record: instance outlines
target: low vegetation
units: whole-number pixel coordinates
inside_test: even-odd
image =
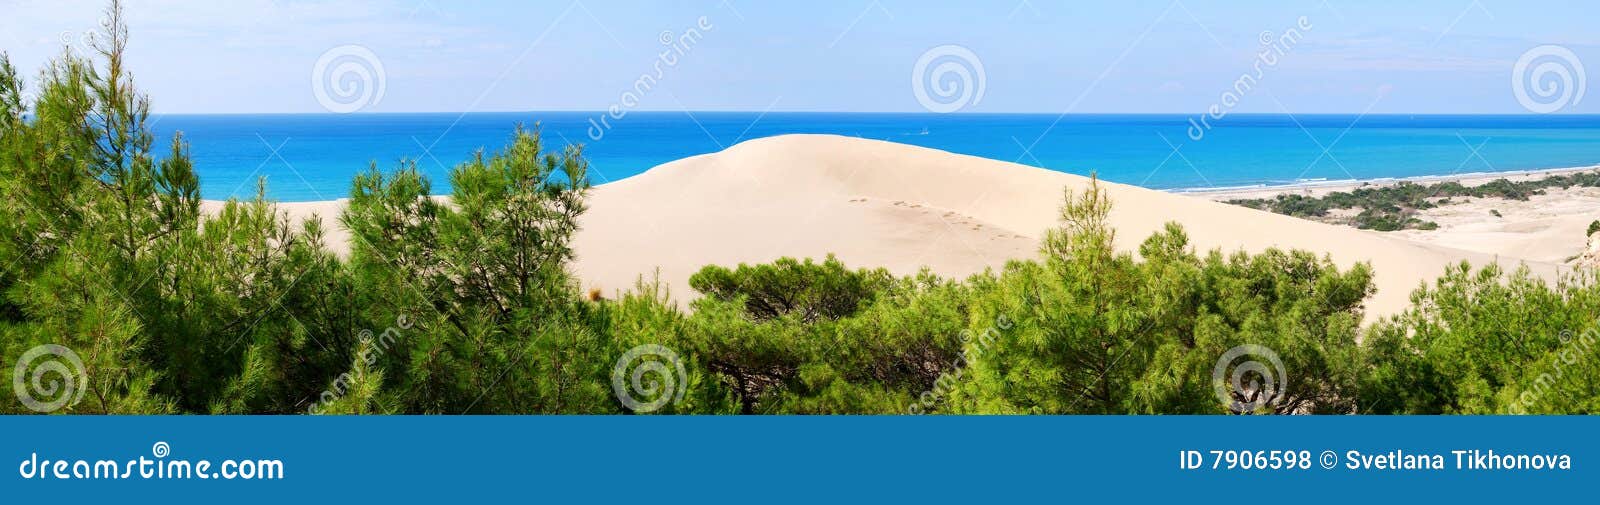
[[[1406,181],[1392,186],[1368,186],[1345,192],[1334,192],[1318,197],[1295,194],[1282,194],[1270,199],[1235,199],[1226,203],[1303,218],[1344,223],[1363,229],[1390,231],[1406,229],[1436,230],[1438,224],[1415,217],[1415,212],[1463,202],[1473,198],[1493,198],[1524,201],[1551,188],[1600,187],[1600,171],[1553,175],[1539,180],[1515,181],[1500,179],[1479,185],[1467,186],[1455,181],[1424,185]],[[1357,211],[1353,217],[1335,217],[1335,211]]]
[[[49,384],[4,381],[0,412],[90,414],[685,413],[718,414],[966,413],[1105,414],[1593,413],[1600,410],[1600,360],[1594,357],[1600,289],[1589,277],[1548,285],[1525,274],[1459,266],[1414,295],[1414,309],[1373,326],[1361,326],[1374,272],[1365,264],[1344,270],[1310,252],[1270,250],[1257,254],[1196,251],[1177,224],[1147,238],[1136,254],[1116,250],[1107,217],[1113,203],[1096,187],[1066,195],[1059,228],[1046,235],[1038,258],[963,279],[850,269],[835,258],[704,268],[689,280],[701,296],[683,308],[652,278],[611,299],[581,293],[569,269],[572,239],[589,187],[586,162],[579,148],[549,149],[537,128],[515,130],[504,150],[475,156],[451,169],[452,205],[429,200],[430,181],[409,164],[358,175],[339,223],[353,235],[348,258],[330,253],[322,221],[292,222],[263,197],[229,201],[213,214],[199,211],[199,183],[182,137],[173,138],[159,157],[146,120],[147,103],[126,72],[117,11],[98,62],[65,55],[43,71],[36,100],[24,104],[21,78],[0,56],[0,349],[8,368],[35,349],[68,348],[82,365],[64,375],[46,368]],[[1236,368],[1232,388],[1218,361],[1240,348],[1271,350],[1268,368]],[[83,390],[82,398],[45,409],[24,399],[66,388]]]

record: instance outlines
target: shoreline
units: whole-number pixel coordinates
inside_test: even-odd
[[[1184,188],[1161,191],[1177,195],[1196,197],[1217,201],[1241,199],[1271,198],[1283,194],[1296,193],[1313,197],[1320,197],[1335,192],[1347,192],[1364,187],[1386,187],[1404,183],[1433,184],[1447,182],[1458,182],[1466,186],[1475,186],[1501,179],[1515,181],[1538,180],[1553,176],[1587,172],[1600,171],[1600,164],[1586,166],[1494,172],[1476,172],[1455,174],[1363,179],[1348,179],[1304,182],[1279,185],[1264,184],[1260,185],[1207,188]]]
[[[1415,211],[1413,216],[1436,224],[1439,228],[1431,230],[1412,229],[1381,233],[1411,241],[1489,254],[1494,256],[1555,264],[1570,267],[1588,248],[1587,229],[1600,215],[1600,188],[1555,187],[1523,200],[1495,198],[1463,199],[1450,205]],[[1319,198],[1335,192],[1348,192],[1365,187],[1389,187],[1403,183],[1430,184],[1454,182],[1470,187],[1504,179],[1516,182],[1541,180],[1552,176],[1600,171],[1600,165],[1500,172],[1478,172],[1439,176],[1424,176],[1362,180],[1316,181],[1292,185],[1193,189],[1168,193],[1226,204],[1235,199],[1270,199],[1289,193]]]

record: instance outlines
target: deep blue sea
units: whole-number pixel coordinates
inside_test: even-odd
[[[927,114],[857,113],[631,112],[602,132],[595,127],[601,113],[533,112],[523,113],[157,115],[153,125],[162,138],[180,130],[188,137],[205,198],[250,197],[257,177],[267,177],[269,197],[282,201],[310,201],[347,197],[352,176],[374,163],[386,171],[411,158],[433,179],[435,193],[449,193],[447,170],[479,149],[495,150],[507,143],[516,124],[541,122],[548,143],[584,143],[595,184],[619,180],[672,160],[720,150],[744,140],[789,133],[829,133],[911,144],[1078,174],[1098,173],[1104,179],[1158,189],[1210,188],[1572,167],[1600,164],[1600,116],[1230,115],[1204,129],[1183,115]]]

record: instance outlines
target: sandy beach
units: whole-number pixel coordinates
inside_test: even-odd
[[[1513,258],[1565,265],[1585,250],[1588,225],[1600,217],[1600,188],[1575,187],[1570,189],[1550,188],[1526,201],[1494,198],[1471,199],[1417,212],[1414,217],[1439,224],[1437,230],[1404,230],[1391,232],[1387,235],[1433,244]],[[1407,182],[1425,185],[1453,181],[1470,187],[1501,179],[1516,181],[1540,180],[1555,175],[1598,171],[1600,166],[1581,167],[1497,173],[1483,173],[1358,181],[1343,181],[1270,187],[1180,191],[1174,193],[1218,201],[1271,198],[1281,194],[1316,196],[1368,187],[1382,187]]]
[[[1082,191],[1090,183],[1086,177],[913,146],[830,135],[788,135],[747,141],[719,152],[663,164],[635,177],[595,187],[575,245],[578,258],[573,267],[584,285],[612,296],[657,271],[677,300],[693,297],[686,279],[703,265],[765,262],[784,256],[820,258],[831,252],[852,267],[885,267],[897,274],[911,274],[925,266],[944,276],[961,277],[1037,255],[1037,244],[1044,231],[1055,225],[1064,190]],[[1369,304],[1369,321],[1407,308],[1410,292],[1455,262],[1525,264],[1537,275],[1554,279],[1561,260],[1583,248],[1581,232],[1567,233],[1581,219],[1584,227],[1600,207],[1600,190],[1553,191],[1530,202],[1483,201],[1437,209],[1429,216],[1444,227],[1430,232],[1382,233],[1308,221],[1217,202],[1230,198],[1258,197],[1284,191],[1335,191],[1338,186],[1236,190],[1225,193],[1172,193],[1103,182],[1115,206],[1112,216],[1120,249],[1131,250],[1170,220],[1185,226],[1197,250],[1258,251],[1273,247],[1311,250],[1327,255],[1344,268],[1365,261],[1374,266],[1378,291]],[[294,220],[317,214],[334,224],[342,201],[279,204]],[[1477,212],[1479,204],[1498,208],[1506,218],[1492,221],[1488,211]],[[330,241],[342,245],[349,237],[340,230],[330,230]]]
[[[1202,197],[1218,201],[1242,199],[1270,198],[1277,195],[1294,193],[1314,197],[1336,192],[1346,192],[1365,187],[1376,187],[1389,186],[1407,182],[1425,185],[1453,181],[1468,186],[1474,186],[1500,179],[1515,181],[1526,181],[1543,179],[1555,175],[1600,171],[1600,165],[1590,166],[1486,173],[1478,172],[1441,176],[1427,176],[1362,180],[1317,181],[1288,185],[1260,186],[1225,188],[1196,188],[1170,191],[1176,194]]]

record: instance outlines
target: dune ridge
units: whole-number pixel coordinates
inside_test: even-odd
[[[766,262],[783,256],[820,258],[832,252],[851,267],[885,267],[897,274],[912,274],[925,266],[946,277],[962,277],[1018,259],[1036,258],[1038,239],[1056,224],[1064,190],[1083,191],[1091,183],[1087,177],[902,144],[832,135],[787,135],[746,141],[720,152],[671,161],[631,178],[595,187],[574,244],[577,258],[572,268],[585,286],[611,295],[656,272],[679,302],[693,296],[686,279],[703,265]],[[1442,275],[1447,265],[1467,260],[1478,267],[1497,262],[1511,269],[1525,263],[1535,275],[1553,280],[1561,272],[1557,264],[1495,256],[1345,227],[1308,221],[1182,195],[1102,181],[1114,207],[1111,215],[1119,249],[1132,250],[1169,221],[1183,224],[1195,249],[1258,252],[1268,248],[1303,249],[1327,255],[1344,269],[1363,261],[1372,263],[1378,292],[1368,303],[1368,321],[1405,310],[1413,289]],[[320,213],[331,229],[342,201],[279,204],[294,219]],[[330,243],[343,244],[348,234],[330,229]]]

